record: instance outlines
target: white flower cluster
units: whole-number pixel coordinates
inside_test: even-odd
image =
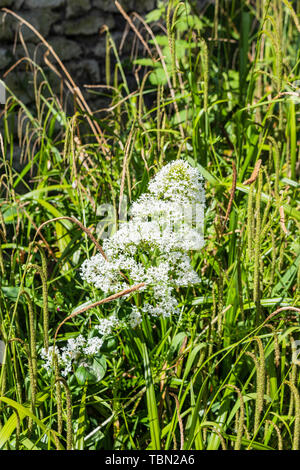
[[[80,357],[91,357],[98,354],[107,336],[111,334],[114,327],[115,327],[120,323],[116,316],[112,316],[101,320],[99,324],[95,326],[95,328],[100,336],[95,336],[90,338],[86,338],[81,334],[74,338],[72,338],[67,341],[67,345],[61,348],[50,346],[47,353],[44,347],[41,351],[41,356],[44,361],[44,368],[48,371],[53,370],[53,355],[55,351],[59,366],[63,368],[61,372],[62,376],[67,376],[72,370],[73,361],[75,361]]]
[[[102,244],[108,260],[99,254],[84,262],[81,268],[82,278],[107,294],[115,293],[128,287],[127,278],[132,284],[144,282],[145,286],[139,292],[144,291],[141,306],[132,306],[131,311],[127,318],[128,325],[133,328],[140,324],[144,315],[169,317],[178,311],[178,303],[174,294],[174,289],[199,283],[200,279],[192,267],[187,251],[201,249],[203,245],[202,227],[204,216],[204,192],[202,178],[198,171],[182,159],[168,164],[160,170],[148,186],[149,191],[132,204],[130,212],[131,220],[122,224],[117,232]],[[53,369],[53,353],[55,352],[63,377],[71,372],[74,361],[98,354],[105,340],[112,332],[115,327],[125,325],[115,315],[101,320],[95,328],[96,335],[87,338],[80,334],[75,338],[69,339],[62,349],[50,347],[47,354],[44,348],[40,353],[44,361],[44,367],[48,370]]]
[[[134,327],[142,321],[142,313],[157,316],[167,317],[177,311],[178,304],[176,299],[173,295],[174,288],[199,283],[200,279],[192,267],[187,251],[201,249],[204,243],[202,231],[204,216],[204,205],[205,197],[202,178],[198,170],[192,167],[186,161],[178,160],[168,164],[160,170],[149,184],[147,193],[142,195],[137,201],[133,203],[130,210],[131,220],[122,223],[118,231],[103,242],[103,248],[108,260],[99,254],[84,262],[81,268],[82,278],[107,294],[115,293],[128,287],[122,273],[133,283],[144,282],[146,291],[141,307],[133,307],[128,321],[130,326]]]

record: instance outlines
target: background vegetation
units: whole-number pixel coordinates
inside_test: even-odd
[[[88,89],[108,99],[106,110],[92,111],[60,62],[56,66],[64,77],[65,90],[73,92],[74,110],[66,112],[65,95],[55,96],[42,68],[28,58],[36,99],[34,108],[28,108],[11,92],[2,113],[0,199],[0,336],[6,345],[5,362],[0,369],[0,447],[4,449],[270,449],[299,449],[300,427],[299,362],[296,357],[299,331],[299,202],[297,196],[299,169],[299,12],[299,5],[287,0],[234,1],[216,0],[200,17],[191,3],[174,1],[151,12],[145,21],[137,15],[127,21],[144,47],[145,55],[123,65],[107,30],[107,85]],[[130,203],[144,191],[150,178],[167,162],[180,157],[197,166],[204,176],[206,193],[205,246],[200,253],[191,253],[194,267],[202,279],[201,286],[178,291],[182,313],[169,319],[150,319],[135,330],[122,330],[101,355],[101,381],[89,376],[80,381],[73,373],[64,381],[58,369],[49,379],[40,356],[41,347],[53,343],[55,331],[62,320],[87,300],[100,300],[99,293],[82,282],[78,267],[98,249],[88,235],[77,225],[77,219],[101,242],[100,233],[95,230],[102,215],[97,208],[106,202],[115,208],[108,223],[118,226],[118,208],[125,195]],[[58,332],[57,345],[91,328],[98,318],[126,308],[128,301],[121,298],[69,319]],[[126,69],[134,67],[136,89],[128,89]],[[14,157],[14,147],[20,144],[22,168],[18,172]]]

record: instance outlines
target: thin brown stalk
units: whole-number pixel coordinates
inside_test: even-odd
[[[134,286],[119,292],[99,301],[97,301],[74,312],[70,315],[65,318],[59,325],[55,333],[54,339],[56,339],[59,330],[64,323],[70,319],[78,315],[79,314],[83,313],[92,308],[94,308],[105,303],[112,301],[129,294],[145,286],[145,285],[144,281]]]
[[[285,234],[288,234],[288,231],[285,225],[285,220],[284,207],[282,206],[279,207],[280,220],[280,224],[282,229]]]
[[[248,185],[253,183],[257,178],[262,161],[260,158],[256,163],[253,171],[249,179],[245,180],[243,183],[244,185]]]
[[[124,10],[118,1],[115,1],[115,5],[116,5],[120,12],[126,20],[137,36],[140,40],[143,45],[149,54],[152,59],[153,57],[151,50],[141,34],[138,30],[129,16]]]
[[[220,440],[221,444],[222,450],[227,450],[226,444],[224,439],[221,433],[214,427],[213,426],[212,432],[216,433],[218,436]]]
[[[98,251],[101,253],[103,257],[107,260],[107,257],[103,250],[101,246],[92,234],[79,220],[74,217],[64,216],[60,216],[62,217],[53,218],[41,224],[37,231],[35,235],[35,237],[39,234],[40,230],[47,224],[55,221],[64,219],[69,220],[77,224],[86,234],[95,245]]]
[[[283,446],[282,437],[280,431],[278,427],[274,422],[270,420],[266,420],[265,423],[269,423],[275,430],[277,434],[278,438],[278,450],[283,450]]]
[[[289,310],[294,311],[300,313],[300,308],[289,306],[285,307],[282,307],[278,309],[272,313],[266,318],[265,322],[266,322],[272,318],[279,313],[283,311]]]

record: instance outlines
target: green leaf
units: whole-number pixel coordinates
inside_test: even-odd
[[[143,358],[146,388],[146,396],[148,413],[148,417],[150,426],[151,444],[151,450],[161,450],[161,445],[160,436],[161,434],[158,414],[157,403],[153,381],[152,373],[146,343],[140,343]]]
[[[102,348],[101,346],[101,351],[108,353],[113,351],[117,348],[118,344],[117,338],[113,336],[108,336],[103,343]]]
[[[272,291],[272,295],[280,294],[280,292],[283,296],[285,293],[290,287],[296,277],[300,260],[300,255],[299,253],[297,257],[292,264],[282,277],[281,277],[279,281],[275,286]]]
[[[158,67],[150,74],[149,79],[151,84],[154,85],[165,85],[167,82],[167,78],[164,70],[162,67]]]
[[[178,332],[172,340],[169,351],[170,356],[174,355],[180,348],[183,342],[185,337],[187,336],[186,332]]]
[[[160,64],[149,58],[140,58],[142,59],[137,59],[133,61],[133,63],[138,65],[154,67],[156,66],[160,66]]]
[[[156,21],[157,21],[162,17],[162,13],[163,9],[161,7],[160,9],[156,9],[149,12],[146,16],[146,22],[149,23]]]
[[[9,406],[15,409],[18,414],[21,423],[25,417],[29,417],[40,427],[42,431],[46,434],[52,439],[53,443],[55,443],[54,436],[54,431],[46,427],[41,420],[40,420],[26,407],[22,405],[11,399],[4,397],[0,397],[0,401],[4,402]],[[9,439],[11,435],[17,427],[17,416],[15,412],[8,420],[5,424],[0,431],[0,450]],[[62,445],[60,449],[63,449]]]

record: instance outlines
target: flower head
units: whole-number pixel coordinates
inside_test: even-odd
[[[81,276],[88,282],[99,288],[105,293],[113,293],[126,288],[126,284],[119,271],[126,273],[133,283],[144,282],[147,287],[149,301],[144,299],[141,310],[145,313],[155,316],[169,316],[177,311],[177,300],[171,295],[175,287],[186,286],[197,283],[201,280],[191,266],[187,251],[201,249],[204,243],[202,231],[204,215],[204,193],[202,177],[197,169],[190,166],[186,161],[178,160],[168,164],[160,170],[149,184],[148,191],[132,204],[130,211],[131,219],[127,222],[122,223],[118,231],[104,241],[103,248],[108,258],[108,262],[99,254],[84,262],[81,269]],[[128,321],[130,325],[136,324],[139,319],[135,306]]]

